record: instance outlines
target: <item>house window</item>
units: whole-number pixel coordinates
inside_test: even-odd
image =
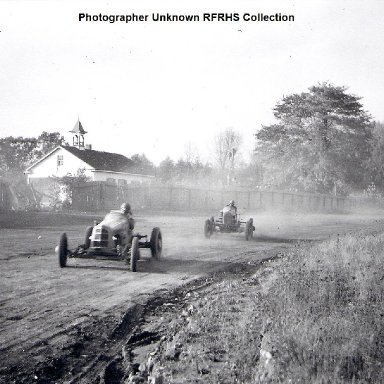
[[[112,184],[116,184],[116,182],[114,178],[108,178],[106,179],[107,183]]]
[[[124,179],[118,179],[118,185],[120,186],[127,185],[127,181]]]
[[[63,155],[57,155],[57,166],[63,166]]]

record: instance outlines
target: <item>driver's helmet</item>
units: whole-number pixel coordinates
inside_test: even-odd
[[[234,200],[230,200],[229,204],[228,205],[233,207],[234,205],[235,207],[235,201]]]
[[[131,215],[131,207],[129,203],[123,203],[120,208],[120,212],[124,214],[128,214],[129,212]]]

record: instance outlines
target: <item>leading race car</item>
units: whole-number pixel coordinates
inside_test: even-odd
[[[204,234],[206,238],[210,238],[214,232],[225,233],[231,233],[236,232],[240,233],[245,232],[245,238],[248,242],[248,240],[252,239],[255,228],[253,224],[253,218],[251,218],[247,221],[242,221],[236,210],[231,209],[231,206],[226,206],[221,210],[217,219],[216,220],[213,216],[205,221],[204,226]]]
[[[59,264],[61,268],[66,267],[68,258],[97,258],[117,260],[122,260],[128,263],[132,272],[136,272],[137,268],[137,262],[140,258],[140,249],[145,248],[150,249],[152,257],[156,259],[160,259],[162,251],[162,235],[159,227],[153,228],[149,242],[146,235],[131,232],[133,228],[132,221],[126,215],[119,211],[112,211],[105,216],[103,221],[87,228],[85,232],[85,238],[84,243],[73,250],[68,250],[68,241],[66,233],[62,234],[58,245],[55,250],[59,260]]]

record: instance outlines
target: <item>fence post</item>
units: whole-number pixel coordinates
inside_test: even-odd
[[[147,204],[146,204],[150,210],[152,207],[152,190],[151,185],[148,185],[148,187]]]
[[[102,210],[106,209],[105,208],[105,187],[103,182],[100,182],[100,200],[99,198],[100,204],[99,209]]]
[[[172,208],[172,189],[173,191],[172,185],[169,189],[169,202],[168,204],[169,208]]]

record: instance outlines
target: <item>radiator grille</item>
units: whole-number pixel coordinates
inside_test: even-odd
[[[108,231],[105,229],[101,229],[97,228],[95,231],[95,232],[92,244],[93,247],[107,247],[108,245]]]

